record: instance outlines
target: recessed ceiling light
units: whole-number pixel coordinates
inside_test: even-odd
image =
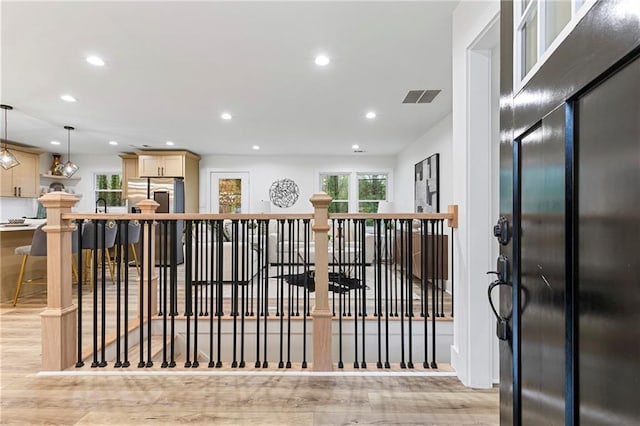
[[[114,146],[117,145],[118,145],[118,142],[116,141],[111,140],[113,141],[109,141],[109,144]]]
[[[361,147],[357,144],[353,144],[355,145],[352,145],[352,149],[357,150]]]
[[[76,100],[72,95],[66,94],[60,97],[61,100],[68,102],[76,102]]]
[[[377,115],[376,114],[374,111],[370,111],[366,113],[365,117],[368,119],[372,119],[376,118]]]
[[[86,57],[86,61],[90,64],[96,66],[104,66],[105,64],[104,60],[101,58],[97,56],[93,55]]]
[[[330,60],[328,56],[324,55],[318,55],[315,59],[315,64],[319,66],[325,66],[329,64],[330,62]]]
[[[58,141],[54,141],[56,140],[49,142],[53,145],[60,145],[60,142]]]
[[[221,118],[224,120],[230,120],[232,119],[232,115],[230,113],[226,112],[221,114]]]
[[[260,146],[256,145],[253,145],[252,148],[254,150],[260,150]]]
[[[174,142],[170,141],[168,141],[167,140],[166,145],[170,146],[174,146],[175,145]]]

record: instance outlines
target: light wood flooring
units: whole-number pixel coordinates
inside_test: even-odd
[[[475,424],[490,425],[499,423],[498,390],[475,390],[466,388],[454,377],[341,376],[257,375],[194,374],[107,376],[97,374],[58,376],[37,375],[40,365],[40,314],[47,298],[42,294],[22,298],[16,309],[9,304],[0,305],[0,424],[74,424],[93,425],[104,424],[133,425],[148,423],[163,424],[272,425],[330,425],[357,424],[398,425],[426,425],[435,424],[468,425]]]

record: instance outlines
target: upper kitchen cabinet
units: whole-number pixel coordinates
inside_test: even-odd
[[[140,151],[138,154],[138,172],[140,177],[186,177],[189,169],[195,167],[197,170],[200,157],[188,151]]]
[[[9,150],[13,153],[20,164],[12,169],[6,170],[0,168],[0,196],[5,197],[11,197],[34,198],[39,196],[39,183],[40,152],[26,148],[8,145]]]
[[[123,193],[122,195],[125,200],[128,196],[127,191],[127,183],[129,179],[136,178],[140,177],[138,170],[138,156],[135,154],[126,154],[122,153],[124,154],[119,154],[122,160],[122,183],[123,181],[122,189]]]

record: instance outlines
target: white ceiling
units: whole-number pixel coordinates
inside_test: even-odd
[[[418,138],[451,110],[451,15],[456,2],[44,2],[1,2],[1,102],[15,106],[9,114],[9,139],[51,151],[65,151],[66,135],[64,124],[78,128],[71,136],[72,153],[112,153],[131,151],[146,144],[150,148],[165,149],[167,139],[175,142],[176,149],[188,149],[201,154],[281,155],[350,154],[352,144],[359,144],[367,155],[393,155]],[[432,104],[401,104],[409,89],[442,89]],[[88,54],[100,55],[107,63],[105,67],[95,68],[84,61]],[[314,65],[314,57],[322,51],[333,60],[325,69]],[[78,98],[76,103],[63,102],[59,96],[68,93]],[[375,110],[379,116],[372,121],[363,118],[367,110]],[[219,119],[224,110],[234,115],[230,122]],[[64,142],[59,148],[50,145],[51,139]],[[111,139],[120,142],[116,147],[107,144]],[[250,149],[255,144],[262,146],[260,152]]]

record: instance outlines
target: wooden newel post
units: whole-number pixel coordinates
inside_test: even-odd
[[[71,213],[71,209],[79,200],[73,195],[62,192],[51,192],[38,199],[47,210],[47,224],[43,228],[47,236],[47,308],[41,313],[42,335],[42,370],[63,370],[73,365],[76,360],[77,307],[72,302],[72,274],[70,258],[72,260],[72,233],[76,226],[68,219],[63,219],[62,214]]]
[[[146,226],[142,221],[142,240],[144,243],[142,250],[142,259],[141,277],[138,281],[138,295],[143,294],[142,306],[143,318],[147,318],[150,312],[151,316],[156,315],[158,310],[157,293],[158,277],[155,270],[155,229],[156,225]],[[137,205],[140,209],[142,214],[154,214],[159,205],[156,201],[149,199],[140,201]],[[151,304],[149,312],[148,302]],[[149,283],[149,276],[151,276],[151,280]]]
[[[318,371],[332,371],[333,366],[332,357],[332,313],[329,307],[328,282],[328,240],[327,235],[330,228],[328,222],[328,208],[332,200],[328,194],[321,192],[313,195],[310,200],[314,208],[314,223],[312,227],[314,234],[315,256],[315,305],[312,311],[313,323],[313,370]]]

